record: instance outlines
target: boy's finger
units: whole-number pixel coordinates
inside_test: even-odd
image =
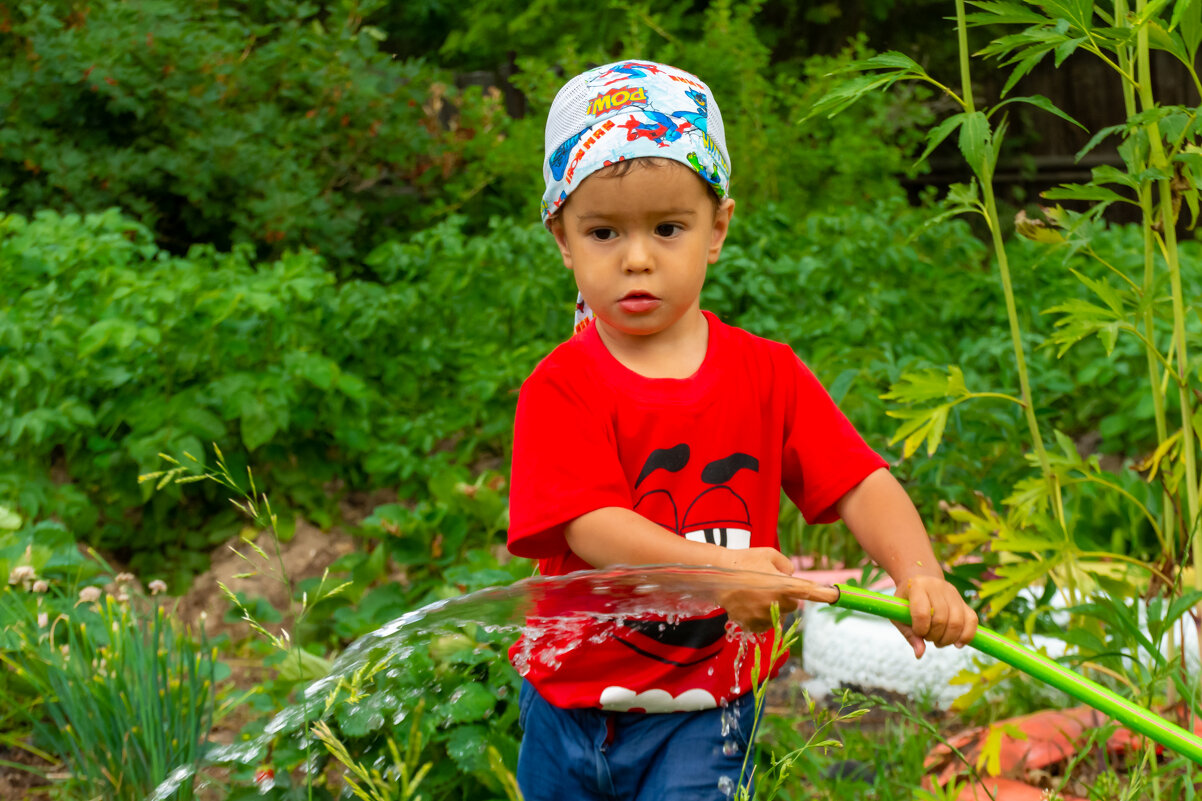
[[[959,642],[962,636],[963,630],[966,624],[964,617],[953,610],[948,615],[941,634],[937,641],[938,647],[943,647]]]
[[[927,640],[934,643],[938,648],[948,644],[949,613],[946,605],[942,600],[933,598],[929,603],[930,624],[928,629],[923,636]]]
[[[777,552],[771,555],[770,560],[773,566],[781,573],[789,576],[794,575],[795,567],[790,559],[782,553]]]
[[[935,610],[931,599],[922,588],[913,588],[909,600],[911,617],[912,621],[911,626],[914,633],[922,638],[926,638],[929,633]]]
[[[920,658],[925,651],[925,641],[920,637],[916,635],[911,627],[893,620],[893,624],[910,645],[914,652],[916,659]]]
[[[978,628],[979,622],[977,615],[971,608],[964,604],[965,616],[965,623],[961,631],[956,643],[958,647],[969,644],[975,636]]]

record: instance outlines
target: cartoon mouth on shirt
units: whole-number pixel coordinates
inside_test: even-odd
[[[742,470],[758,474],[759,462],[755,457],[739,452],[706,463],[696,475],[696,494],[682,513],[670,489],[655,486],[657,479],[669,478],[678,495],[682,484],[687,486],[691,452],[688,444],[680,443],[674,447],[654,450],[646,460],[635,483],[635,490],[647,486],[634,505],[634,510],[648,519],[692,541],[709,543],[732,549],[748,549],[751,543],[751,523],[747,503],[730,484]],[[617,641],[648,658],[674,666],[687,667],[707,661],[721,653],[728,618],[725,612],[719,611],[708,617],[688,620],[673,624],[658,620],[625,620],[621,623],[627,630]]]

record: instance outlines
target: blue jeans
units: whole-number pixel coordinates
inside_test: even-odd
[[[725,801],[732,797],[738,782],[755,720],[753,697],[747,693],[725,709],[653,714],[637,712],[609,712],[597,709],[562,709],[549,704],[528,682],[522,683],[519,721],[524,731],[516,776],[525,801]],[[748,759],[748,774],[754,760]]]

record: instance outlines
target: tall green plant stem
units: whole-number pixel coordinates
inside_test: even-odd
[[[1169,272],[1173,315],[1173,342],[1177,358],[1182,426],[1182,444],[1186,474],[1185,478],[1187,510],[1186,531],[1192,543],[1195,589],[1202,589],[1202,542],[1193,534],[1198,521],[1198,495],[1196,453],[1191,411],[1192,405],[1188,383],[1189,363],[1186,346],[1184,301],[1176,236],[1171,183],[1167,177],[1157,180],[1159,207],[1166,265]],[[1156,107],[1151,87],[1150,56],[1147,25],[1143,25],[1137,33],[1137,87],[1142,110],[1147,111]],[[1157,122],[1153,121],[1147,124],[1150,166],[1169,172],[1173,169],[1165,154]],[[1147,0],[1136,0],[1137,13],[1142,14]],[[1145,218],[1144,224],[1149,227],[1152,220]]]
[[[1065,527],[1064,510],[1058,479],[1051,467],[1050,461],[1040,433],[1033,402],[1007,255],[1000,225],[992,182],[992,161],[986,160],[981,176],[981,189],[984,200],[986,221],[990,230],[1001,278],[1020,389],[1023,410],[1040,467],[1047,486],[1048,496],[1063,531]],[[964,0],[956,0],[956,12],[962,94],[965,111],[970,115],[975,112],[971,80],[966,18]]]
[[[1155,346],[1155,314],[1150,304],[1143,311],[1143,325],[1145,333],[1145,349],[1158,445],[1168,438],[1168,431],[1164,392],[1161,388],[1162,375]],[[1153,291],[1156,268],[1156,240],[1152,225],[1154,214],[1151,186],[1145,182],[1139,191],[1144,249],[1144,275],[1141,289],[1145,298],[1150,298]],[[1121,46],[1117,52],[1118,62],[1124,78],[1121,82],[1126,117],[1131,118],[1137,113],[1136,86],[1128,77],[1137,74],[1129,46]],[[1167,533],[1174,531],[1175,508],[1167,488],[1162,493],[1161,530]],[[1120,27],[1129,27],[1127,0],[1115,0],[1115,24]],[[1168,541],[1173,559],[1178,558],[1175,538],[1170,537]]]

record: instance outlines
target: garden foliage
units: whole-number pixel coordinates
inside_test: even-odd
[[[234,643],[276,672],[250,695],[249,737],[347,642],[426,602],[529,573],[527,563],[497,558],[506,522],[504,473],[517,389],[531,368],[570,331],[574,287],[537,215],[543,113],[564,74],[623,56],[668,60],[706,76],[721,100],[734,162],[735,225],[702,301],[729,322],[793,345],[872,444],[890,457],[948,552],[983,557],[955,575],[1014,630],[1059,630],[1044,606],[1057,586],[1082,603],[1068,638],[1083,664],[1097,663],[1148,704],[1190,694],[1179,670],[1135,624],[1144,613],[1164,637],[1198,597],[1188,587],[1202,575],[1197,467],[1200,252],[1192,234],[1202,150],[1196,108],[1163,108],[1151,93],[1148,50],[1161,49],[1192,68],[1202,35],[1198,3],[978,2],[960,10],[961,81],[940,80],[927,62],[850,40],[843,52],[784,59],[791,46],[764,20],[799,18],[776,2],[623,3],[604,12],[549,3],[388,4],[378,0],[248,2],[0,2],[0,381],[0,567],[60,579],[61,635],[40,630],[37,599],[15,584],[5,592],[4,658],[40,679],[5,684],[13,698],[47,697],[41,721],[6,722],[75,764],[87,750],[121,752],[93,728],[59,740],[46,726],[94,703],[119,707],[123,696],[79,691],[57,649],[60,635],[97,657],[130,631],[127,608],[70,606],[74,593],[102,570],[75,548],[84,541],[181,591],[215,546],[244,525],[227,500],[255,510],[266,486],[275,505],[269,528],[285,541],[298,514],[326,527],[338,524],[340,495],[388,487],[400,496],[351,526],[364,548],[335,564],[336,581],[288,586],[302,607],[292,639]],[[302,764],[342,765],[384,797],[511,797],[516,685],[497,635],[475,630],[444,639],[400,672],[368,676],[341,691],[315,740],[280,743],[265,766],[243,766],[230,780],[250,798],[256,773],[274,772],[273,797],[304,797],[292,777]],[[1130,114],[1090,142],[1117,141],[1119,162],[1044,196],[1069,208],[1027,209],[1014,222],[992,186],[1011,108],[1062,116],[1051,99],[1013,96],[1034,64],[1089,56],[1114,66]],[[936,209],[908,199],[898,177],[934,148],[959,148],[975,180],[953,187]],[[146,624],[173,663],[127,649],[176,691],[213,666],[155,614]],[[1013,71],[1002,99],[973,96],[968,29],[994,37],[978,55]],[[786,512],[786,548],[851,556],[838,535],[818,534]],[[404,703],[429,683],[465,689],[414,712]],[[879,0],[856,12],[878,19],[930,3]],[[1139,225],[1107,224],[1111,204],[1132,205]],[[838,19],[836,3],[805,9],[807,25]],[[221,472],[227,480],[182,486],[180,471]],[[97,614],[117,639],[83,637]],[[808,752],[794,761],[812,779],[822,768]],[[363,766],[392,770],[406,781],[392,785]],[[1050,588],[1041,599],[1018,594],[1037,581]],[[179,717],[171,725],[189,733],[206,721]],[[387,723],[404,716],[411,747]],[[237,599],[250,618],[264,612],[254,599]],[[989,671],[969,699],[989,698]],[[176,759],[152,742],[157,766]]]
[[[500,450],[511,424],[513,391],[562,329],[558,320],[570,312],[569,274],[553,263],[551,238],[535,226],[499,226],[490,236],[466,237],[454,219],[403,242],[381,245],[366,261],[375,279],[337,282],[321,258],[308,251],[290,253],[268,265],[255,264],[247,247],[223,253],[202,245],[181,258],[158,249],[145,228],[113,212],[81,218],[46,212],[31,220],[11,215],[0,221],[0,295],[15,299],[0,316],[3,382],[3,490],[30,519],[59,515],[77,535],[109,550],[181,555],[211,546],[176,494],[154,496],[135,479],[159,466],[158,453],[203,457],[210,442],[223,442],[237,465],[252,456],[291,507],[328,521],[327,482],[422,487],[437,464],[478,455],[482,443]]]
[[[211,243],[223,250],[244,243],[268,257],[299,248],[314,248],[333,262],[365,254],[396,230],[416,230],[439,220],[503,174],[525,173],[537,180],[537,160],[527,139],[508,138],[509,121],[497,90],[457,89],[450,71],[415,57],[397,59],[381,44],[387,33],[364,23],[364,15],[386,4],[377,0],[345,2],[200,3],[189,0],[103,1],[83,5],[73,2],[22,2],[0,5],[0,111],[6,121],[0,133],[0,179],[6,208],[30,214],[44,208],[93,213],[118,205],[151,230],[162,246],[181,254],[194,243]],[[484,203],[480,214],[506,207]]]
[[[909,80],[939,86],[957,110],[929,132],[927,154],[952,134],[974,178],[971,184],[951,187],[939,216],[976,215],[988,230],[1005,301],[1018,393],[970,392],[960,368],[903,374],[887,396],[906,405],[891,414],[905,421],[894,436],[911,455],[923,444],[933,457],[942,443],[950,409],[971,398],[1001,399],[1022,410],[1029,471],[1000,499],[985,497],[950,514],[963,528],[948,538],[961,555],[985,553],[990,572],[977,586],[991,613],[998,614],[1035,585],[1044,591],[1024,623],[1026,632],[1042,627],[1068,641],[1077,659],[1112,663],[1098,672],[1149,707],[1180,699],[1190,719],[1200,709],[1196,683],[1185,676],[1184,660],[1169,662],[1161,651],[1176,655],[1188,640],[1170,632],[1202,595],[1202,515],[1198,469],[1199,370],[1189,354],[1198,348],[1196,243],[1186,238],[1198,219],[1199,109],[1159,103],[1150,53],[1161,50],[1185,69],[1199,93],[1202,87],[1195,65],[1202,40],[1202,11],[1196,3],[1137,3],[975,2],[955,4],[960,53],[959,92],[938,81],[912,58],[894,51],[849,65],[850,78],[816,104],[815,113],[836,113],[869,92]],[[1019,313],[1011,263],[1014,248],[1003,225],[993,184],[1010,105],[1023,103],[1074,122],[1046,97],[1008,95],[1037,64],[1051,56],[1056,64],[1084,53],[1103,60],[1122,90],[1127,119],[1093,133],[1078,159],[1109,138],[1116,139],[1119,164],[1094,167],[1091,180],[1045,191],[1042,197],[1072,205],[1043,208],[1040,219],[1019,213],[1014,228],[1068,268],[1079,288],[1042,312],[1054,321],[1053,333],[1029,341],[1030,328]],[[1027,359],[1032,343],[1065,356],[1085,343],[1100,344],[1109,361],[1143,377],[1139,395],[1155,430],[1142,427],[1116,473],[1080,447],[1058,417],[1044,414]],[[1106,233],[1103,213],[1115,203],[1133,205],[1142,221],[1126,256],[1117,261],[1097,249]],[[971,78],[971,55],[998,60],[1009,75],[996,102],[978,106]],[[1195,766],[1179,758],[1163,773],[1170,798],[1192,788]],[[1105,543],[1099,535],[1095,510],[1100,503],[1125,510],[1129,520]],[[1070,625],[1040,613],[1056,594],[1073,605]],[[995,37],[974,54],[967,45],[969,27],[987,27]],[[1138,797],[1145,779],[1131,776],[1124,797]],[[979,698],[997,677],[980,676],[972,698]],[[1152,791],[1159,799],[1162,786],[1156,773]],[[1117,663],[1107,658],[1117,649],[1126,656]],[[1145,749],[1145,765],[1156,764]]]

